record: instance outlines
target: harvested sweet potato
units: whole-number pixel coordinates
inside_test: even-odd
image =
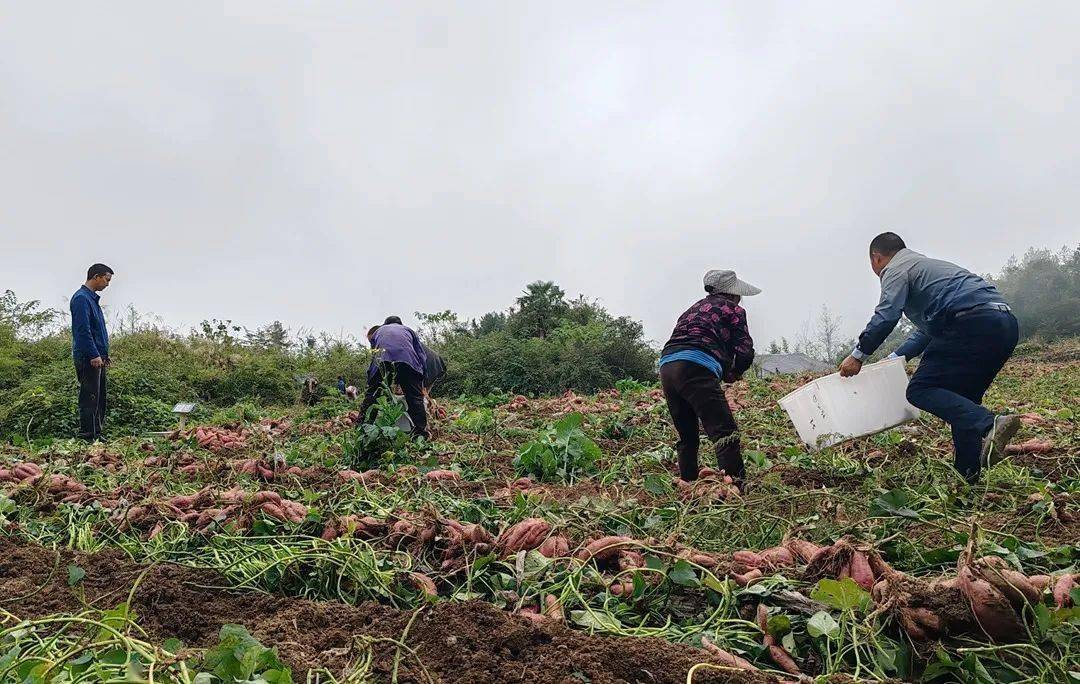
[[[461,478],[460,474],[455,471],[449,470],[431,470],[424,475],[425,479],[429,481],[460,480]]]
[[[742,670],[753,671],[758,671],[758,668],[746,660],[719,647],[714,644],[707,638],[703,636],[702,641],[703,648],[718,659],[722,665]]]
[[[808,541],[793,538],[788,540],[784,543],[791,552],[805,563],[809,563],[818,553],[822,551],[823,547]]]
[[[786,567],[793,567],[795,564],[795,558],[791,551],[784,546],[777,546],[765,550],[760,553],[761,558],[768,564],[775,568]]]
[[[433,580],[425,574],[417,571],[408,572],[408,579],[416,590],[430,597],[437,597],[438,593],[437,588]]]
[[[643,554],[632,550],[624,549],[619,553],[618,566],[620,571],[631,570],[637,568],[645,567],[645,560]]]
[[[412,522],[408,520],[399,520],[392,525],[391,530],[391,537],[398,539],[411,538],[416,536],[418,532],[417,526]]]
[[[744,573],[733,573],[732,578],[738,586],[743,587],[747,586],[754,581],[763,577],[763,572],[757,568],[752,568]]]
[[[1004,560],[996,556],[989,556],[975,560],[975,567],[979,576],[986,580],[1005,596],[1015,610],[1020,611],[1029,603],[1036,603],[1040,600],[1041,592],[1032,585],[1026,575],[1010,568]]]
[[[1040,593],[1050,586],[1052,578],[1048,575],[1039,574],[1028,577],[1028,579],[1032,586],[1040,592]]]
[[[963,565],[958,572],[958,586],[968,600],[976,621],[980,629],[994,641],[1011,643],[1022,637],[1024,631],[1022,623],[1006,597],[991,584],[977,575],[969,565]]]
[[[1046,453],[1053,451],[1054,447],[1053,443],[1047,439],[1033,438],[1019,444],[1011,444],[1006,447],[1006,453],[1015,454]]]
[[[551,525],[544,520],[539,518],[527,518],[504,530],[499,536],[495,544],[503,553],[513,553],[524,550],[529,550],[540,547],[551,532]]]
[[[569,553],[569,542],[563,535],[553,535],[544,540],[538,548],[539,553],[548,558],[561,558],[566,557]]]
[[[260,505],[260,509],[270,516],[281,521],[286,521],[290,518],[281,507],[281,505],[268,501]]]
[[[609,561],[617,557],[621,548],[634,544],[634,542],[631,538],[623,536],[606,536],[589,543],[583,549],[578,552],[577,559],[584,561],[595,560],[599,562]]]
[[[33,463],[28,462],[24,462],[14,466],[11,471],[17,481],[22,481],[31,480],[42,475],[42,471],[40,467]]]
[[[179,509],[183,510],[190,509],[193,505],[197,496],[198,495],[178,495],[171,497],[168,501],[169,504]]]
[[[545,596],[544,603],[545,601],[544,613],[546,616],[554,620],[561,622],[565,621],[564,611],[561,604],[556,596],[550,594]]]
[[[1077,575],[1073,574],[1065,573],[1055,582],[1052,593],[1054,598],[1055,604],[1059,609],[1067,607],[1071,601],[1070,593],[1075,585]]]
[[[743,572],[753,568],[760,568],[766,565],[765,559],[759,554],[755,552],[747,550],[736,551],[732,556],[734,570]]]
[[[280,505],[282,501],[280,494],[270,491],[259,491],[254,494],[251,499],[251,504],[258,506],[269,502],[275,504]]]
[[[851,577],[858,585],[869,591],[874,585],[874,575],[869,564],[867,556],[863,552],[855,550],[848,565],[847,575]]]
[[[628,580],[615,580],[609,586],[610,593],[616,596],[630,596],[634,590],[633,582]]]

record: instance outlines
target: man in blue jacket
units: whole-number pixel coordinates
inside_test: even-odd
[[[368,418],[367,413],[374,404],[380,390],[385,386],[399,384],[404,394],[409,415],[414,427],[414,434],[428,438],[427,419],[423,388],[426,353],[417,333],[404,325],[398,316],[387,317],[385,324],[369,330],[368,337],[375,354],[369,367],[365,397],[361,407],[359,421],[364,423]]]
[[[847,377],[858,374],[865,359],[874,353],[904,314],[917,329],[893,354],[910,360],[922,354],[922,359],[907,388],[908,402],[945,420],[952,428],[956,469],[971,482],[977,481],[980,469],[1000,457],[1021,424],[1017,415],[995,415],[981,405],[983,395],[1012,353],[1018,341],[1018,322],[994,285],[953,263],[932,259],[906,248],[904,241],[895,233],[885,232],[874,238],[869,248],[872,271],[881,279],[881,298],[870,321],[859,338],[858,345],[840,365],[840,375]]]
[[[109,285],[113,276],[113,269],[97,262],[88,269],[87,280],[70,299],[73,359],[80,388],[78,400],[80,425],[79,437],[89,441],[100,440],[106,405],[106,370],[110,363],[108,334],[99,300],[99,293]]]

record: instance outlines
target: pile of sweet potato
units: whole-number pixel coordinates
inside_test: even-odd
[[[176,432],[172,435],[179,440],[194,437],[199,447],[220,454],[242,449],[248,447],[248,441],[256,432],[274,437],[280,436],[290,429],[291,421],[267,418],[250,427],[237,424],[222,426],[199,426],[184,432]]]
[[[37,464],[30,462],[23,462],[14,465],[11,469],[0,468],[0,483],[8,483],[36,488],[54,498],[66,503],[75,503],[85,500],[89,495],[85,485],[66,475],[54,473],[45,474]]]
[[[872,588],[873,599],[884,611],[889,613],[914,641],[927,641],[952,636],[966,635],[984,636],[995,642],[1008,643],[1022,641],[1028,637],[1023,618],[1029,613],[1026,608],[1042,602],[1044,593],[1050,589],[1056,608],[1065,608],[1071,604],[1070,590],[1075,586],[1077,574],[1063,572],[1056,577],[1044,575],[1029,576],[1010,567],[1004,559],[993,556],[975,558],[970,544],[958,562],[957,575],[928,581],[899,572],[889,566],[875,553],[870,553],[870,562],[879,579]]]
[[[246,492],[238,488],[217,492],[212,489],[206,488],[194,494],[174,496],[165,501],[145,503],[115,510],[110,520],[121,529],[152,529],[151,536],[157,536],[166,521],[173,520],[185,523],[197,530],[204,530],[213,523],[223,524],[232,520],[241,529],[249,528],[258,512],[277,520],[298,523],[304,522],[308,509],[302,504],[284,498],[272,491]]]
[[[30,462],[22,462],[15,465],[9,469],[0,467],[0,482],[9,482],[13,483],[32,482],[41,476],[42,472],[41,468],[34,463]]]
[[[688,482],[682,479],[676,479],[676,485],[677,493],[682,500],[702,500],[706,501],[739,499],[740,495],[738,488],[734,484],[733,479],[721,470],[706,467],[699,470],[698,479]]]
[[[527,518],[505,529],[495,541],[495,548],[502,556],[510,555],[522,551],[536,550],[543,555],[550,558],[565,557],[569,552],[569,543],[565,536],[559,535],[553,535],[551,525],[541,518]]]

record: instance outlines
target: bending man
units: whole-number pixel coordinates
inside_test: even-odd
[[[414,434],[428,438],[427,418],[424,402],[423,381],[426,356],[423,346],[416,332],[403,325],[399,317],[393,316],[387,318],[384,324],[369,331],[368,336],[375,354],[368,372],[367,390],[360,411],[360,421],[366,421],[368,412],[374,404],[380,390],[395,383],[401,387],[405,397],[408,413],[414,427]]]
[[[996,416],[980,404],[984,394],[1011,354],[1018,341],[1018,322],[994,285],[955,264],[930,258],[909,249],[896,233],[885,232],[872,239],[869,250],[871,268],[881,281],[881,297],[873,316],[859,338],[858,345],[839,367],[843,377],[859,374],[864,360],[875,352],[904,314],[918,328],[893,354],[910,360],[922,354],[922,359],[907,388],[907,400],[913,405],[937,416],[951,425],[955,454],[954,467],[970,482],[977,480],[981,468],[1000,455],[1021,424],[1017,415]]]

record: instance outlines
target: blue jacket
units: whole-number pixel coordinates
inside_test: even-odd
[[[870,321],[861,335],[852,356],[860,360],[872,355],[904,315],[916,326],[916,330],[894,353],[910,360],[920,355],[934,337],[940,336],[954,314],[984,304],[1006,302],[993,284],[959,266],[945,261],[932,259],[906,248],[896,253],[881,273],[881,295],[879,303]]]
[[[99,303],[99,295],[83,285],[70,299],[71,325],[73,342],[72,347],[73,357],[76,362],[84,362],[97,357],[109,358],[109,341],[103,313]]]

